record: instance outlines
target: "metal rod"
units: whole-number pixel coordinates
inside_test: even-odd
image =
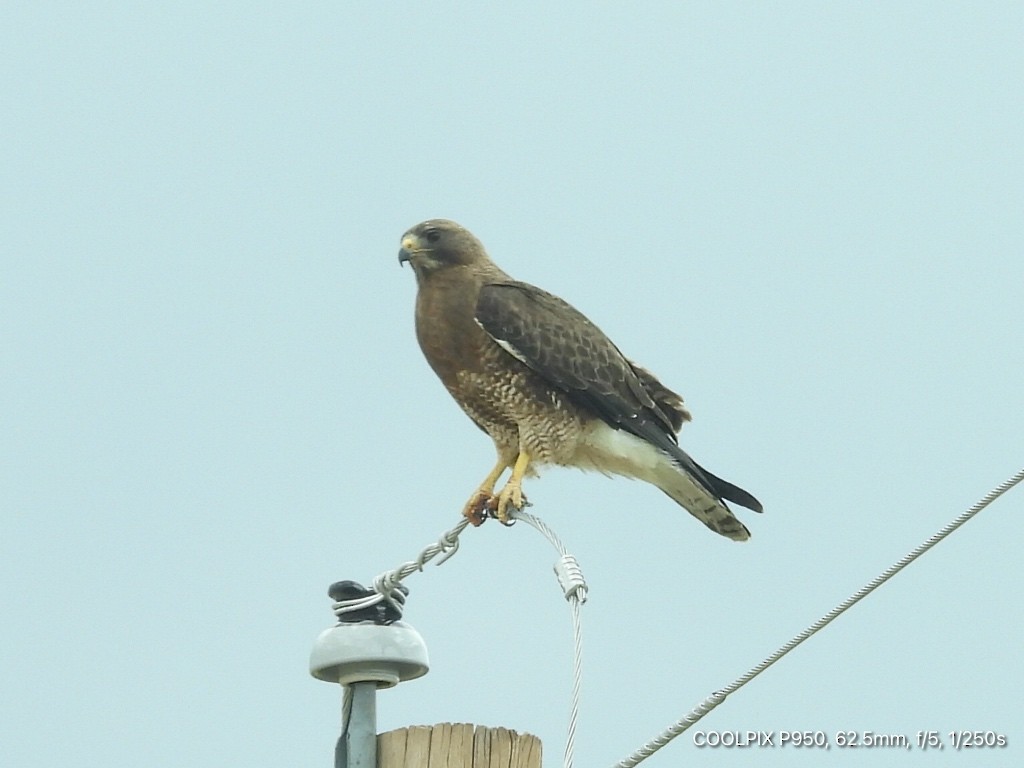
[[[354,682],[350,686],[352,697],[351,710],[346,729],[343,735],[344,745],[339,743],[335,762],[336,768],[376,768],[377,763],[376,748],[377,739],[376,726],[376,697],[377,681]]]

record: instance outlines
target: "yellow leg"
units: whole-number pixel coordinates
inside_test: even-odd
[[[525,500],[520,486],[529,466],[530,456],[525,451],[521,451],[518,456],[514,465],[511,476],[505,486],[498,495],[498,504],[496,514],[499,521],[505,524],[508,520],[508,508],[510,503],[517,510],[523,509]]]
[[[487,514],[496,510],[497,506],[497,500],[494,495],[494,488],[499,478],[510,465],[508,458],[500,454],[498,461],[471,497],[464,507],[463,514],[475,527],[482,524]]]
[[[506,458],[500,456],[496,464],[481,484],[479,488],[479,492],[485,492],[491,495],[498,480],[504,472],[510,465]]]

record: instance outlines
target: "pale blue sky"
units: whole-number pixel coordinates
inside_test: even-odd
[[[681,441],[697,460],[760,497],[766,514],[739,513],[754,535],[742,546],[717,538],[649,486],[562,470],[528,482],[526,493],[580,561],[592,590],[585,612],[585,677],[576,764],[607,767],[776,648],[1024,464],[1024,266],[1024,6],[1017,2],[906,3],[546,3],[180,4],[8,2],[0,12],[0,371],[0,573],[4,655],[0,667],[0,741],[6,766],[330,765],[341,691],[307,676],[312,639],[332,621],[325,587],[341,577],[365,581],[413,556],[450,526],[493,459],[490,443],[457,409],[420,356],[412,329],[413,275],[395,260],[401,232],[425,217],[452,217],[473,230],[507,272],[562,295],[600,324],[622,349],[683,394],[695,417]],[[704,719],[701,729],[871,731],[990,729],[1009,736],[1006,750],[921,757],[930,765],[1019,766],[1023,753],[1022,674],[1024,489],[1019,489]],[[550,569],[555,553],[530,528],[490,525],[468,532],[454,560],[411,578],[407,619],[427,639],[432,672],[379,695],[380,729],[455,720],[529,730],[544,739],[548,767],[561,764],[572,661],[568,614]],[[698,750],[686,734],[645,765],[910,765],[915,753]]]

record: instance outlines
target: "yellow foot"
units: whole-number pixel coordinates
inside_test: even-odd
[[[498,499],[491,491],[481,488],[473,495],[464,507],[463,514],[470,522],[475,527],[479,527],[486,519],[494,514],[497,509]]]
[[[521,510],[527,503],[526,497],[522,494],[520,483],[510,480],[500,492],[497,498],[497,506],[495,515],[500,522],[505,525],[510,525],[509,518],[510,506],[515,510]]]

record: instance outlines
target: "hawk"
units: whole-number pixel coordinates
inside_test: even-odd
[[[428,362],[459,406],[495,443],[498,460],[464,507],[463,513],[477,526],[490,514],[507,524],[510,508],[521,509],[525,502],[521,481],[542,465],[570,466],[640,479],[656,486],[713,531],[738,542],[750,538],[749,530],[732,514],[726,500],[760,513],[763,507],[751,494],[703,469],[678,446],[676,434],[691,417],[680,396],[667,388],[650,372],[627,358],[595,324],[565,301],[541,289],[508,276],[489,257],[479,239],[455,222],[441,219],[422,222],[403,234],[398,262],[412,265],[418,285],[415,315],[417,339]],[[496,495],[498,480],[511,467],[511,476]]]

